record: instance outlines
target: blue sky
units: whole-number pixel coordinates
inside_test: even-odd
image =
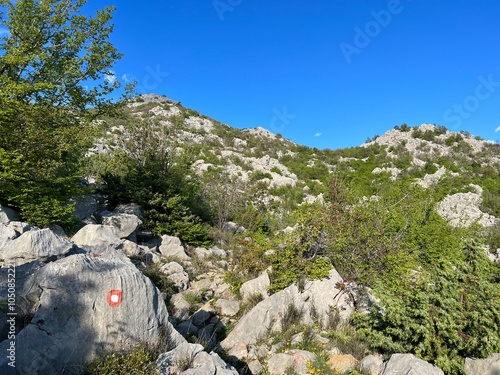
[[[135,78],[139,82],[138,91],[165,95],[218,120],[238,128],[261,126],[301,144],[321,148],[335,148],[359,145],[374,134],[380,134],[403,122],[413,126],[423,123],[436,123],[457,131],[463,129],[487,139],[500,139],[500,0],[469,1],[457,0],[370,0],[149,0],[141,3],[129,1],[116,2],[117,9],[114,16],[115,31],[111,40],[125,56],[113,68],[120,81]],[[110,1],[90,0],[86,7],[90,10],[109,5]]]

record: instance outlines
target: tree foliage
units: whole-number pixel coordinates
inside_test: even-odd
[[[111,112],[113,104],[106,96],[119,86],[107,76],[112,65],[120,56],[116,49],[108,40],[113,27],[109,24],[113,8],[107,7],[90,18],[79,13],[86,0],[19,0],[15,1],[0,1],[7,8],[6,15],[1,15],[0,24],[9,31],[0,40],[0,201],[18,209],[27,221],[40,225],[67,220],[73,207],[62,204],[77,190],[78,172],[83,155],[91,144],[96,125],[92,121],[101,114]]]

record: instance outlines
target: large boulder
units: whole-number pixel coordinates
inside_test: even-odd
[[[116,212],[112,212],[102,217],[102,224],[111,226],[115,228],[117,236],[121,238],[126,238],[130,236],[133,232],[137,230],[142,223],[138,216],[132,214]]]
[[[186,253],[181,241],[178,237],[165,235],[161,237],[161,244],[159,247],[159,252],[164,256],[176,258],[182,261],[188,261],[191,259]]]
[[[81,221],[89,222],[91,221],[95,221],[94,214],[98,211],[99,203],[98,197],[95,195],[89,195],[85,196],[81,196],[76,198],[75,203],[75,209],[73,213],[74,216]]]
[[[231,350],[234,346],[242,343],[246,345],[255,344],[260,338],[268,335],[269,331],[280,331],[286,316],[291,308],[300,313],[299,321],[304,324],[311,325],[315,323],[328,324],[332,309],[336,309],[339,313],[339,318],[346,321],[354,309],[354,303],[348,290],[343,288],[344,282],[335,269],[332,269],[328,278],[306,282],[303,291],[299,291],[298,287],[294,284],[260,302],[244,316],[240,319],[234,328],[221,344],[224,349]]]
[[[241,285],[240,289],[240,293],[243,300],[248,300],[255,296],[259,296],[264,299],[268,297],[267,289],[270,285],[270,279],[267,270],[258,277],[254,279],[247,281]]]
[[[390,358],[386,365],[384,371],[379,375],[399,375],[403,374],[422,375],[444,375],[443,371],[437,367],[411,354],[393,354]]]
[[[83,247],[94,247],[105,246],[110,245],[117,246],[122,243],[117,234],[116,228],[109,226],[93,224],[89,224],[80,229],[71,239],[76,245]]]
[[[282,319],[290,305],[299,305],[296,309],[301,310],[303,306],[300,302],[300,295],[296,285],[291,285],[285,289],[260,302],[249,312],[241,318],[226,338],[221,344],[224,349],[229,350],[241,343],[248,345],[257,343],[262,337],[266,337],[270,330],[277,332],[281,330]]]
[[[49,229],[42,229],[40,230],[32,230],[24,233],[14,240],[8,242],[0,253],[0,257],[9,262],[14,262],[18,265],[35,260],[39,260],[43,262],[54,260],[65,255],[73,248],[73,244],[57,235]]]
[[[360,370],[366,373],[373,374],[377,375],[380,374],[384,367],[384,363],[383,359],[381,355],[369,355],[365,357],[364,357],[359,364],[359,366]]]
[[[169,327],[167,310],[156,287],[126,257],[121,251],[110,249],[97,256],[82,254],[72,255],[46,265],[36,272],[30,290],[39,293],[38,301],[34,301],[36,311],[29,324],[20,331],[16,338],[16,369],[19,373],[30,374],[51,374],[76,372],[82,362],[91,361],[99,353],[131,348],[141,342],[156,344],[160,338],[161,327]],[[178,344],[183,340],[176,331],[170,330],[170,339]],[[3,355],[0,359],[0,374],[9,368]],[[0,343],[0,350],[5,353],[9,347],[9,339]]]
[[[343,279],[333,267],[329,273],[329,277],[319,280],[307,281],[301,296],[302,300],[306,302],[305,307],[306,318],[310,314],[315,321],[321,325],[326,326],[330,324],[331,310],[335,307],[339,314],[340,319],[346,321],[350,315],[354,310],[353,297],[350,293],[349,288],[344,286]]]
[[[465,375],[500,375],[500,354],[494,354],[486,359],[479,359],[465,358]]]

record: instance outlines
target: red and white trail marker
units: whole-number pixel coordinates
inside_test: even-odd
[[[112,307],[117,307],[121,304],[122,300],[122,291],[120,290],[115,289],[109,291],[107,297],[107,303]]]

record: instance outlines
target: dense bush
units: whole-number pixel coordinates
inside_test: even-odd
[[[449,257],[443,256],[431,265],[408,274],[397,287],[386,286],[378,288],[376,294],[380,299],[381,310],[373,309],[370,315],[358,315],[355,320],[360,330],[370,339],[372,347],[385,353],[410,352],[438,366],[448,374],[463,374],[463,362],[465,357],[484,358],[500,350],[500,285],[494,279],[494,266],[486,257],[481,247],[472,243],[466,243],[457,256]]]

